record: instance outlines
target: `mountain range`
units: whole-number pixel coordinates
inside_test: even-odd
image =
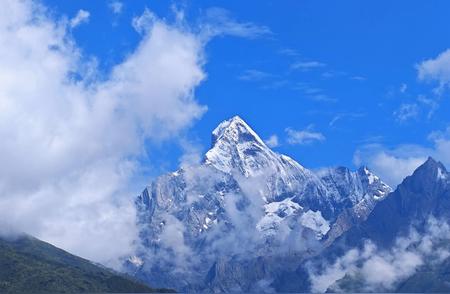
[[[221,123],[212,133],[212,143],[202,162],[158,177],[135,200],[140,231],[139,250],[125,262],[128,272],[137,278],[157,286],[174,288],[180,291],[265,291],[299,292],[312,291],[401,291],[414,289],[414,281],[424,280],[432,284],[421,288],[444,290],[448,282],[447,238],[436,238],[436,227],[445,229],[450,209],[449,181],[450,177],[442,164],[431,158],[394,190],[366,167],[361,167],[355,171],[342,167],[322,169],[317,171],[307,169],[289,157],[272,151],[242,118],[236,116]],[[381,256],[379,260],[393,262],[398,252],[413,256],[407,273],[393,274],[377,284],[374,276],[361,274],[363,266],[378,263],[370,258]],[[443,250],[439,258],[424,258],[436,246]],[[342,266],[342,261],[353,253],[358,254],[353,263]],[[416,236],[426,236],[430,244],[425,244]],[[415,275],[422,277],[409,282],[405,280]],[[400,264],[393,272],[402,272],[403,268]],[[374,269],[373,275],[383,274]],[[337,267],[334,275],[329,272]]]
[[[139,233],[134,254],[123,258],[124,273],[119,273],[71,254],[28,235],[0,236],[0,292],[169,292],[173,289],[186,292],[450,292],[450,174],[443,164],[430,157],[393,190],[367,167],[363,166],[354,171],[344,167],[310,170],[287,156],[273,152],[245,121],[236,116],[219,124],[212,134],[211,148],[206,152],[202,161],[161,176],[152,181],[135,200]]]

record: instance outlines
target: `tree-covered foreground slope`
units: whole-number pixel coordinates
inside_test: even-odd
[[[29,236],[23,236],[12,238],[0,238],[0,293],[11,292],[25,292],[29,293],[34,292],[96,292],[160,292],[165,291],[160,289],[153,289],[130,278],[116,273],[108,269],[95,265],[89,261],[73,255],[66,252],[49,244]]]

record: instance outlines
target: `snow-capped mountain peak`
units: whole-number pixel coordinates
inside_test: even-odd
[[[146,188],[136,201],[142,247],[135,255],[145,263],[143,267],[137,258],[130,260],[131,270],[142,278],[157,277],[158,286],[166,286],[167,279],[179,281],[177,289],[206,289],[207,285],[197,285],[201,288],[190,288],[194,282],[203,281],[218,259],[231,255],[239,258],[253,258],[269,252],[283,255],[295,250],[298,255],[309,251],[311,244],[322,244],[326,246],[355,224],[366,219],[373,208],[392,190],[365,167],[355,172],[343,167],[328,169],[321,173],[316,173],[304,167],[291,158],[272,151],[241,117],[236,116],[221,123],[212,133],[212,147],[206,154],[202,164],[183,168],[176,172],[159,177]],[[187,267],[184,273],[173,271],[177,268],[174,259]],[[152,263],[152,254],[157,254],[158,258],[168,259],[160,263]],[[184,279],[178,279],[178,274],[183,274]]]
[[[264,169],[273,168],[280,160],[279,156],[269,149],[261,139],[250,127],[247,123],[238,116],[232,118],[224,121],[212,132],[212,148],[206,153],[204,163],[226,173],[230,173],[234,171],[238,171],[246,177],[257,175],[261,173]]]
[[[229,143],[233,142],[237,144],[248,141],[252,141],[257,143],[262,146],[266,147],[264,142],[261,139],[251,128],[243,119],[238,116],[235,116],[230,119],[224,121],[217,126],[212,133],[212,146],[218,144],[222,141],[226,141]]]
[[[404,181],[409,180],[407,179],[414,176],[421,180],[423,185],[436,184],[439,182],[446,182],[449,178],[449,174],[445,167],[441,162],[437,161],[430,156],[423,164],[416,169],[412,176],[406,178]],[[438,180],[436,183],[436,178]]]

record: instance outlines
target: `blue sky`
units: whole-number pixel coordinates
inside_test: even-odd
[[[450,22],[448,1],[374,1],[370,2],[352,1],[184,1],[180,2],[160,1],[123,1],[120,13],[113,13],[110,2],[81,0],[67,2],[44,0],[45,4],[56,13],[72,18],[80,8],[90,12],[89,21],[73,29],[73,37],[86,56],[96,56],[105,73],[115,64],[123,60],[138,44],[141,36],[131,26],[133,17],[140,16],[146,7],[160,18],[174,23],[173,5],[185,13],[185,25],[194,30],[211,8],[220,8],[227,11],[228,17],[242,23],[247,23],[264,30],[252,36],[242,37],[226,35],[215,37],[206,45],[204,70],[208,77],[195,90],[195,98],[209,109],[181,135],[203,151],[209,147],[211,130],[221,121],[237,114],[242,116],[265,140],[276,134],[279,144],[273,149],[292,156],[305,166],[313,168],[340,165],[353,167],[355,151],[370,144],[377,144],[377,149],[394,150],[405,144],[412,144],[417,147],[432,148],[434,143],[427,138],[434,131],[444,131],[448,125],[449,101],[446,90],[439,94],[433,93],[438,81],[419,81],[417,68],[422,61],[434,58],[449,47]],[[177,168],[182,151],[177,141],[169,140],[162,143],[147,145],[154,174]],[[311,140],[303,144],[290,144],[287,129],[322,134],[322,140]]]

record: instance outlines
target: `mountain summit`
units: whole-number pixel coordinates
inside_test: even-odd
[[[445,168],[443,164],[430,157],[427,161],[417,168],[411,176],[408,176],[386,200],[379,203],[365,223],[354,229],[360,231],[353,234],[350,238],[352,243],[358,243],[361,236],[366,237],[370,234],[370,238],[385,246],[391,246],[399,234],[404,233],[414,224],[426,223],[430,216],[447,219],[450,218],[450,175]]]
[[[221,123],[212,133],[212,145],[202,164],[183,168],[158,178],[150,184],[136,200],[141,246],[127,264],[129,271],[140,278],[151,282],[158,287],[168,286],[183,291],[244,291],[257,290],[258,281],[278,272],[275,257],[285,257],[290,255],[307,256],[332,242],[351,227],[365,220],[376,205],[392,190],[365,167],[355,172],[343,167],[332,168],[316,173],[304,167],[288,156],[279,154],[269,148],[241,117],[236,116]],[[245,269],[249,262],[262,257],[263,262],[257,265],[270,270],[251,273]],[[265,256],[274,256],[274,260],[265,260]]]
[[[430,157],[399,185],[385,200],[378,203],[366,221],[355,225],[349,230],[340,236],[338,241],[328,247],[326,253],[316,258],[330,264],[342,257],[342,248],[348,251],[358,252],[358,248],[371,249],[371,253],[355,261],[354,268],[342,278],[328,288],[329,292],[368,292],[395,292],[405,293],[414,292],[448,292],[450,288],[449,280],[450,276],[450,255],[448,250],[450,242],[450,180],[450,176],[443,164]],[[398,267],[400,274],[392,272],[383,277],[391,279],[391,283],[374,282],[372,269],[386,261],[394,267],[396,263],[400,262],[402,266]],[[370,263],[370,275],[361,274],[361,268],[365,268]],[[402,273],[406,263],[410,266],[408,271]],[[419,261],[414,265],[414,260]]]
[[[279,156],[269,149],[261,139],[249,126],[249,125],[238,116],[236,116],[228,120],[222,122],[212,133],[212,148],[205,154],[205,164],[213,166],[219,170],[228,173],[233,171],[237,171],[247,177],[256,175],[264,169],[282,169],[281,165],[283,164]],[[303,168],[297,164],[294,168]],[[287,156],[284,161],[288,161]]]
[[[226,120],[221,123],[213,130],[212,135],[212,148],[221,141],[225,143],[232,143],[237,144],[245,142],[253,142],[258,144],[263,147],[266,147],[264,143],[260,138],[250,127],[247,123],[238,116],[235,116],[230,119]]]

